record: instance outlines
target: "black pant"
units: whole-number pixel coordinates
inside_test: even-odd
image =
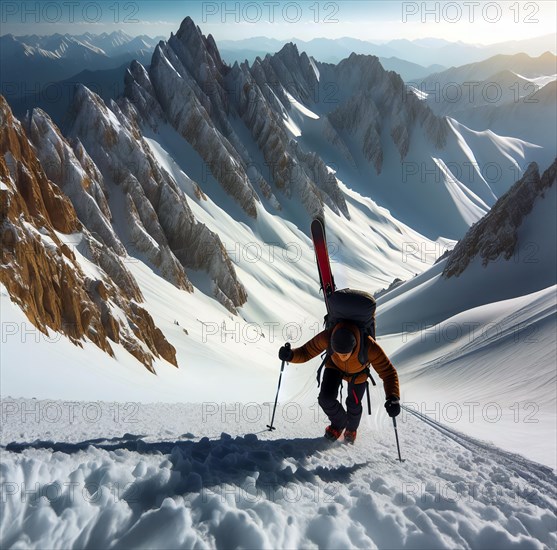
[[[357,430],[360,422],[362,413],[362,406],[361,401],[364,395],[366,387],[366,383],[358,384],[348,384],[347,397],[345,401],[346,405],[346,411],[337,399],[338,391],[342,381],[343,377],[342,373],[336,369],[332,368],[325,368],[321,384],[318,402],[321,407],[330,420],[332,426],[337,429]]]

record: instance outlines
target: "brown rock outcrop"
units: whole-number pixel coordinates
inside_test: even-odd
[[[11,298],[22,310],[33,325],[46,335],[51,331],[63,333],[77,346],[87,338],[113,357],[112,342],[121,344],[150,370],[154,372],[153,359],[160,356],[177,366],[174,348],[170,345],[147,311],[136,304],[143,299],[139,288],[113,251],[106,256],[100,249],[100,245],[82,225],[70,200],[46,174],[21,124],[13,116],[5,100],[0,95],[0,228],[1,248],[0,281],[6,288]],[[94,280],[86,275],[80,262],[89,261],[82,258],[69,246],[76,236],[96,257],[98,267],[110,272],[117,284],[107,276],[102,280]],[[118,319],[111,313],[112,303],[124,312],[127,322]]]

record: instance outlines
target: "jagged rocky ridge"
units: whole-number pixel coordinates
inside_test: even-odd
[[[384,71],[376,57],[355,55],[336,66],[316,63],[292,44],[288,44],[277,54],[256,60],[251,67],[246,63],[229,66],[223,63],[213,38],[204,36],[188,16],[176,34],[156,47],[149,70],[136,61],[131,64],[126,76],[124,97],[107,105],[96,95],[82,87],[76,92],[70,118],[68,135],[72,143],[80,143],[97,166],[108,186],[120,187],[125,196],[129,230],[126,240],[145,255],[164,277],[180,287],[189,286],[181,267],[206,270],[215,283],[215,295],[231,311],[245,303],[247,296],[217,235],[195,221],[185,198],[170,175],[160,168],[142,135],[146,128],[156,134],[162,125],[168,124],[193,147],[215,178],[249,216],[256,217],[259,202],[266,199],[268,207],[280,210],[279,193],[298,199],[305,207],[309,218],[321,214],[325,203],[338,214],[349,216],[345,199],[335,176],[316,152],[307,150],[290,134],[285,121],[292,107],[291,99],[315,107],[324,117],[326,138],[350,160],[350,145],[344,141],[346,133],[357,137],[362,132],[363,153],[381,172],[385,134],[394,141],[403,159],[408,150],[410,136],[417,120],[437,146],[443,146],[446,125],[413,95],[405,96],[404,82],[395,74]],[[337,101],[327,104],[325,88],[331,82],[343,82]],[[254,141],[251,145],[238,135],[238,124],[245,126]],[[268,173],[253,159],[253,146],[259,150]]]
[[[447,278],[460,275],[478,254],[484,266],[502,256],[506,261],[514,255],[517,244],[517,231],[523,220],[531,211],[537,199],[556,182],[557,178],[557,158],[541,177],[537,163],[531,163],[521,179],[504,195],[499,199],[487,215],[471,227],[466,235],[456,246],[450,254],[442,275]]]
[[[223,63],[213,38],[203,36],[200,30],[188,16],[182,23],[179,31],[166,42],[161,42],[155,50],[149,72],[137,62],[131,65],[126,78],[125,97],[144,121],[156,128],[160,122],[168,122],[193,146],[222,187],[237,201],[249,216],[256,217],[260,194],[278,209],[278,202],[273,194],[277,191],[299,198],[311,217],[322,213],[323,203],[328,204],[334,211],[348,215],[345,201],[335,178],[330,174],[321,158],[309,151],[304,151],[288,136],[282,115],[291,107],[283,88],[295,78],[285,67],[290,66],[296,72],[299,66],[310,68],[309,60],[305,54],[288,61],[291,48],[286,48],[274,57],[269,56],[262,62],[257,61],[251,68],[246,64],[229,67]],[[263,155],[266,167],[257,164],[230,121],[240,117]],[[270,176],[266,178],[261,173],[268,168]],[[129,107],[124,106],[122,110],[128,112]]]
[[[142,136],[134,118],[125,115],[114,101],[108,107],[100,98],[82,85],[76,93],[76,98],[72,109],[70,138],[83,144],[98,168],[111,192],[110,197],[120,206],[119,212],[126,211],[126,220],[118,220],[129,244],[144,254],[150,262],[160,269],[161,274],[180,288],[192,289],[183,268],[205,270],[214,282],[214,294],[232,313],[247,300],[247,294],[242,284],[238,281],[235,270],[218,236],[194,218],[184,194],[170,175],[160,167]]]
[[[227,193],[233,197],[249,216],[256,217],[258,203],[264,198],[278,209],[277,193],[300,199],[310,217],[322,214],[323,203],[339,214],[349,216],[345,200],[335,176],[315,152],[306,150],[290,135],[285,120],[292,109],[291,98],[317,110],[325,119],[324,137],[353,163],[348,136],[361,145],[364,156],[381,173],[385,139],[392,139],[403,159],[407,155],[412,132],[418,124],[435,147],[443,148],[448,130],[446,121],[435,116],[430,109],[413,94],[408,94],[401,78],[394,73],[385,71],[376,57],[354,54],[337,65],[317,63],[290,42],[277,54],[259,58],[250,66],[247,62],[230,67],[223,63],[212,35],[206,37],[188,16],[176,34],[156,47],[149,70],[136,62],[132,63],[126,76],[125,99],[120,104],[121,111],[133,116],[138,114],[138,121],[156,130],[161,123],[168,123],[195,149]],[[258,165],[247,146],[239,136],[234,121],[238,116],[247,128],[263,157],[265,166]],[[342,83],[332,99],[328,86]]]
[[[110,341],[121,345],[154,373],[153,359],[160,356],[177,367],[174,347],[168,342],[147,311],[139,305],[143,300],[141,292],[119,255],[111,248],[96,240],[80,221],[71,201],[47,174],[21,123],[14,118],[4,98],[0,96],[0,182],[0,218],[1,248],[0,280],[33,325],[47,335],[48,329],[65,334],[78,346],[86,338],[111,355],[115,355]],[[80,196],[84,211],[92,212],[88,219],[94,225],[100,222],[94,210],[105,208],[104,192],[86,155],[80,161],[74,156],[55,128],[49,126],[46,118],[42,118],[43,125],[33,125],[32,132],[54,133],[60,138],[57,143],[45,139],[52,147],[46,167],[51,176],[56,178],[76,197]],[[98,268],[99,276],[94,278],[79,261],[73,247]],[[61,164],[59,155],[67,155],[68,164]],[[117,249],[121,246],[115,237],[112,246]],[[101,232],[109,230],[99,225]]]
[[[378,174],[382,170],[384,145],[383,140],[391,138],[399,152],[402,161],[409,151],[411,133],[417,125],[423,128],[425,135],[436,148],[442,148],[445,144],[449,128],[445,119],[438,117],[422,102],[413,93],[409,93],[401,77],[393,71],[385,71],[377,57],[353,54],[336,65],[317,63],[322,79],[329,82],[343,82],[343,90],[338,91],[339,105],[328,115],[328,119],[341,136],[347,132],[361,142],[362,152],[365,158],[372,162]],[[332,139],[337,139],[332,133]]]

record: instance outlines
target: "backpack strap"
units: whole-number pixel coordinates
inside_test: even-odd
[[[369,380],[370,378],[374,387],[376,384],[370,372],[369,365],[366,368],[359,372],[354,374],[351,379],[349,384],[354,385],[356,378],[362,374],[366,374],[368,379],[367,378],[365,382],[366,386],[365,391],[367,399],[368,413],[371,416],[371,406],[369,386]]]
[[[329,358],[330,357],[328,352],[327,352],[322,356],[323,358],[322,362],[317,371],[317,381],[318,387],[320,387],[321,379],[321,374],[324,366]]]
[[[368,333],[364,333],[363,340],[364,344],[361,344],[360,349],[360,354],[363,348],[365,350],[365,354],[363,354],[364,361],[360,361],[362,365],[366,365],[363,371],[367,374],[368,378],[371,379],[372,385],[376,387],[376,382],[371,374],[369,366],[370,364],[368,357],[368,353],[369,339],[375,337],[375,334],[371,335],[367,334]]]
[[[354,373],[350,380],[350,383],[354,385],[355,381],[360,375],[365,374],[367,375],[367,378],[371,379],[373,387],[374,386],[376,386],[375,380],[373,378],[370,371],[369,365],[362,370],[356,373]],[[367,384],[367,379],[366,382]]]
[[[371,415],[371,405],[370,398],[369,383],[366,379],[366,391],[367,399],[368,411],[368,415]],[[373,382],[373,377],[372,380]],[[374,384],[375,386],[375,383]]]
[[[366,331],[362,328],[360,328],[360,348],[358,352],[358,358],[361,365],[366,365],[368,362],[368,335]]]

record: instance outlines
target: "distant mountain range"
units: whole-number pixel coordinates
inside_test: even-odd
[[[522,53],[511,55],[497,55],[480,62],[472,63],[453,68],[437,73],[429,75],[424,81],[428,84],[438,82],[443,85],[450,82],[459,84],[471,81],[485,81],[494,75],[503,71],[510,71],[521,76],[526,79],[535,79],[544,76],[556,76],[557,70],[557,56],[546,50],[542,55],[535,57]]]
[[[532,57],[523,53],[512,55],[498,55],[477,63],[472,63],[430,75],[421,82],[408,82],[408,84],[414,86],[436,114],[453,116],[457,113],[467,112],[481,106],[498,107],[508,103],[524,102],[524,98],[531,96],[529,103],[537,102],[536,93],[557,78],[557,56],[548,51],[538,57]]]
[[[85,68],[89,71],[112,70],[135,59],[147,64],[159,39],[146,36],[133,37],[121,31],[109,34],[105,33],[98,35],[87,33],[78,36],[55,34],[48,36],[29,35],[16,37],[10,34],[0,36],[0,64],[2,68],[1,83],[1,92],[11,103],[23,101],[24,105],[58,101],[68,92],[60,82],[81,72]],[[47,92],[45,86],[53,83],[58,84]],[[16,114],[21,114],[16,103],[15,110]]]
[[[120,30],[110,33],[103,33],[99,35],[88,33],[79,35],[55,34],[46,36],[30,35],[20,36],[6,35],[0,38],[25,45],[27,55],[38,54],[44,57],[51,57],[64,58],[73,57],[71,48],[77,48],[81,47],[84,52],[88,50],[92,52],[110,57],[143,50],[152,50],[163,37],[152,38],[146,35],[133,37]]]
[[[510,55],[523,52],[531,56],[538,56],[547,51],[556,53],[556,37],[554,33],[544,36],[526,40],[505,42],[489,45],[470,44],[430,38],[414,40],[399,39],[380,44],[349,38],[331,39],[319,38],[308,41],[293,38],[289,40],[297,45],[299,49],[323,62],[337,63],[352,53],[374,55],[382,59],[395,58],[416,64],[426,69],[424,76],[433,72],[438,72],[438,68],[428,71],[434,64],[448,67],[481,61],[498,54]],[[229,62],[251,60],[258,56],[263,57],[268,53],[274,53],[280,50],[285,41],[261,37],[254,37],[248,39],[233,41],[224,40],[219,42],[223,58]],[[409,75],[408,78],[416,78],[416,75]],[[386,64],[384,68],[391,69]]]
[[[498,55],[481,62],[469,64],[431,75],[421,82],[408,84],[438,116],[450,116],[474,131],[491,131],[501,136],[512,136],[527,142],[532,142],[551,149],[557,141],[557,55],[547,52],[537,57],[531,57],[525,54]]]

